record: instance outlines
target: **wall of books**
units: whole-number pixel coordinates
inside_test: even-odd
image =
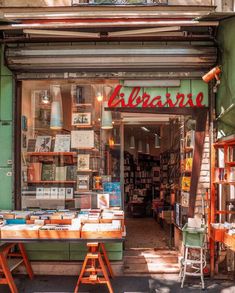
[[[95,83],[89,80],[80,80],[72,81],[24,81],[22,91],[22,121],[21,125],[22,157],[21,163],[22,169],[21,187],[22,199],[22,208],[83,208],[97,208],[121,205],[120,168],[119,160],[120,156],[120,128],[117,115],[112,117],[112,113],[104,110],[104,105],[117,81],[99,81]]]

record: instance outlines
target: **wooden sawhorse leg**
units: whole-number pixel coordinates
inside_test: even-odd
[[[0,279],[0,284],[6,284],[10,287],[11,293],[18,293],[18,290],[16,286],[10,270],[8,266],[6,255],[2,252],[0,252],[0,264],[2,271],[3,275],[4,273],[5,278]]]
[[[15,268],[24,263],[27,272],[31,280],[34,276],[31,265],[29,261],[23,244],[21,243],[5,243],[7,244],[3,244],[0,248],[0,267],[4,276],[4,277],[0,279],[0,284],[8,284],[12,293],[18,293],[18,290],[16,286],[13,278],[11,272]],[[15,257],[20,258],[20,259],[14,267],[10,268],[7,259],[10,258],[17,258]],[[11,252],[11,250],[16,244],[19,248],[19,252]]]
[[[101,252],[104,259],[106,265],[110,274],[110,277],[113,278],[114,278],[114,274],[110,263],[104,243],[100,243]]]
[[[100,247],[99,243],[87,243],[88,249],[88,251],[83,264],[74,292],[75,293],[79,292],[78,291],[80,283],[93,284],[91,285],[100,284],[106,284],[108,288],[110,293],[114,293],[104,262],[100,251]],[[84,276],[87,272],[88,276]],[[101,276],[97,274],[102,274]],[[106,256],[107,258],[107,253]],[[110,273],[111,274],[112,270]]]

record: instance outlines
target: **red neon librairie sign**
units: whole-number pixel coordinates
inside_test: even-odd
[[[175,96],[172,96],[171,93],[166,93],[164,96],[160,95],[152,96],[148,93],[146,87],[143,92],[141,87],[134,87],[128,97],[124,90],[122,85],[117,85],[110,97],[108,103],[108,108],[133,108],[137,107],[146,108],[160,108],[167,107],[174,108],[181,107],[179,108],[190,107],[206,107],[206,104],[204,102],[204,96],[203,92],[198,92],[194,98],[191,92],[187,94],[178,92]]]

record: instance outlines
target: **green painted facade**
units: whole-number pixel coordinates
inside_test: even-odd
[[[7,68],[4,64],[3,45],[0,48],[0,54],[1,58],[0,63],[0,151],[0,202],[0,209],[12,209],[14,204],[13,203],[13,178],[12,174],[13,149],[13,75]]]
[[[219,27],[218,34],[219,55],[219,59],[218,64],[222,66],[221,83],[218,89],[218,92],[216,96],[216,113],[219,117],[218,121],[219,137],[224,136],[230,135],[235,133],[235,121],[234,117],[235,113],[235,17],[234,17],[223,21],[222,21]]]

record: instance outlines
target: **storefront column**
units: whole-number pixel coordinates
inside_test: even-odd
[[[0,145],[1,149],[0,154],[0,199],[0,209],[12,209],[14,205],[13,200],[13,166],[12,162],[13,156],[13,100],[13,78],[12,74],[4,64],[4,49],[2,45],[0,48],[0,106]]]

